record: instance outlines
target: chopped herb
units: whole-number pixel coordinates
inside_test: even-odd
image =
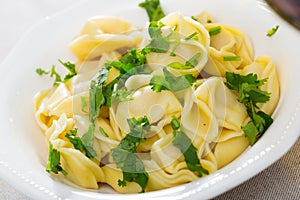
[[[117,89],[119,90],[114,90],[112,94],[113,101],[117,101],[122,102],[134,100],[132,99],[134,98],[129,96],[132,94],[133,90]]]
[[[237,100],[245,105],[248,114],[251,120],[248,124],[242,127],[246,137],[248,137],[251,145],[253,145],[263,134],[272,123],[273,119],[268,115],[262,111],[257,111],[258,108],[257,103],[266,103],[270,98],[270,93],[269,93],[258,88],[263,85],[268,79],[258,80],[257,75],[252,73],[244,76],[230,72],[226,72],[226,81],[225,83],[228,88],[232,90],[238,91],[238,96]]]
[[[223,59],[223,61],[240,61],[241,59],[241,57],[239,56],[224,56]]]
[[[89,111],[86,111],[87,104],[86,100],[87,99],[83,96],[80,97],[81,101],[81,111],[86,113]]]
[[[278,30],[279,29],[279,25],[276,25],[275,28],[270,29],[272,30],[268,30],[266,35],[269,37],[273,36]]]
[[[68,62],[70,61],[66,62],[61,61],[63,60],[58,59],[58,60],[69,72],[64,78],[64,82],[65,82],[70,79],[76,75],[77,75],[75,68],[75,64]]]
[[[52,68],[48,71],[42,70],[44,69],[38,68],[36,69],[36,73],[40,75],[45,75],[50,74],[50,78],[51,77],[55,76],[55,79],[53,85],[57,85],[57,84],[62,82],[66,82],[76,75],[77,75],[76,71],[75,70],[75,64],[73,64],[69,62],[64,62],[59,59],[58,61],[70,72],[64,77],[63,81],[60,75],[56,72],[55,65],[52,65]]]
[[[87,132],[85,133],[84,134],[81,138],[83,144],[85,148],[85,152],[87,157],[90,158],[95,158],[97,155],[94,149],[93,150],[94,138],[94,132],[95,126],[92,122],[89,126],[89,128]]]
[[[176,69],[191,69],[195,67],[198,63],[198,59],[199,59],[201,55],[200,53],[196,53],[192,58],[187,61],[186,62],[184,65],[178,62],[175,62],[168,64],[168,66],[173,68]]]
[[[202,177],[204,173],[205,175],[209,174],[208,170],[204,168],[203,168],[197,155],[197,149],[192,143],[191,139],[186,135],[184,131],[181,127],[179,120],[174,116],[172,117],[171,126],[173,130],[174,138],[175,139],[171,143],[176,147],[183,153],[185,160],[186,163],[189,170],[197,172],[199,177]]]
[[[195,16],[191,16],[191,20],[192,19],[198,22],[198,21]]]
[[[221,31],[221,26],[215,26],[217,27],[210,28],[209,31],[209,35],[212,36],[220,33]]]
[[[157,21],[164,17],[165,15],[160,4],[160,1],[158,0],[145,0],[145,2],[140,3],[139,6],[145,9],[148,15],[149,19],[150,22],[155,21]]]
[[[171,73],[165,68],[163,68],[164,75],[162,76],[153,76],[151,80],[150,81],[151,88],[153,91],[160,92],[163,90],[170,90],[174,92],[176,92],[187,88],[192,86],[192,85],[196,80],[197,79],[190,74],[188,74],[180,76],[175,76]]]
[[[195,32],[190,35],[184,38],[186,40],[192,40],[190,39],[194,40],[198,40],[197,34],[199,33],[197,32]]]
[[[198,60],[201,56],[201,53],[197,53],[184,64],[187,66],[189,66],[193,68],[198,64]]]
[[[50,172],[57,174],[60,172],[64,175],[65,175],[66,177],[67,173],[62,167],[60,161],[60,152],[56,149],[54,149],[52,144],[53,143],[49,142],[49,150],[48,161],[47,165],[46,170],[48,173],[52,173]]]
[[[117,167],[122,169],[123,175],[123,180],[118,180],[118,185],[122,187],[126,187],[126,182],[135,182],[139,184],[142,190],[141,192],[144,192],[148,182],[149,176],[145,169],[142,161],[136,154],[136,150],[140,143],[145,141],[146,137],[145,135],[150,129],[148,118],[145,116],[137,119],[133,118],[127,120],[130,130],[130,132],[124,137],[116,148],[112,149],[112,154],[113,158],[116,163]]]
[[[109,136],[102,127],[99,127],[99,130],[100,132],[103,136],[108,138]]]
[[[148,28],[148,32],[151,38],[151,40],[149,44],[148,44],[146,48],[148,52],[151,52],[164,53],[168,51],[170,45],[169,38],[170,37],[164,36],[163,37],[162,33],[161,29],[164,25],[158,22],[154,21],[152,22],[151,22]]]
[[[82,136],[82,138],[80,138],[77,134],[78,129],[77,128],[70,130],[70,133],[67,133],[65,136],[73,145],[75,149],[79,150],[85,153],[85,155],[89,158],[95,158],[97,154],[93,148],[93,142],[94,138],[93,133],[93,125],[90,125],[89,131]]]

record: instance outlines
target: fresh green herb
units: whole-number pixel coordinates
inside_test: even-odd
[[[51,78],[52,77],[55,76],[54,84],[52,85],[56,85],[61,82],[66,82],[76,75],[77,75],[75,68],[75,64],[73,64],[69,62],[64,62],[59,59],[58,61],[70,72],[64,77],[63,81],[60,75],[56,72],[55,65],[52,65],[52,68],[48,71],[42,70],[44,69],[38,68],[36,69],[36,73],[40,75],[45,75],[49,74]]]
[[[276,25],[275,28],[270,29],[272,30],[268,30],[266,35],[269,37],[273,36],[278,30],[279,29],[279,25]]]
[[[246,137],[248,137],[251,145],[253,145],[263,134],[272,123],[273,119],[268,115],[262,111],[257,111],[258,108],[257,103],[266,103],[270,98],[270,93],[269,93],[258,88],[263,85],[268,79],[258,80],[257,75],[252,73],[244,76],[230,72],[226,72],[226,80],[225,84],[229,89],[234,90],[238,92],[238,96],[237,100],[245,105],[248,114],[251,120],[247,125],[242,127]]]
[[[82,136],[82,138],[80,138],[77,134],[77,128],[70,130],[70,133],[67,133],[65,136],[73,145],[75,149],[79,150],[85,153],[85,155],[89,158],[94,158],[96,157],[96,153],[94,149],[93,148],[93,125],[90,125],[89,131]]]
[[[80,97],[81,101],[81,111],[87,113],[88,111],[86,109],[87,105],[86,98],[83,96]]]
[[[192,58],[187,61],[186,62],[184,65],[178,62],[175,62],[168,64],[168,66],[173,68],[176,69],[191,69],[195,67],[198,63],[198,59],[199,59],[201,55],[200,53],[196,53]]]
[[[190,74],[188,74],[180,76],[175,76],[166,69],[168,68],[163,68],[164,75],[162,76],[153,76],[151,80],[150,81],[151,88],[153,91],[160,92],[163,90],[170,90],[174,92],[177,92],[185,89],[191,86],[196,80],[197,79]]]
[[[140,3],[139,6],[145,9],[148,15],[149,19],[150,22],[155,21],[157,21],[164,17],[165,15],[160,4],[160,1],[158,0],[145,0],[145,2]]]
[[[118,100],[132,100],[128,97],[131,92],[132,91],[126,92],[122,89],[124,87],[125,81],[131,76],[137,74],[142,74],[147,73],[144,71],[146,60],[146,51],[138,51],[134,48],[128,51],[128,53],[123,56],[119,61],[115,61],[107,62],[104,68],[100,70],[98,79],[99,84],[97,84],[97,88],[99,88],[99,92],[97,94],[100,96],[97,98],[102,98],[105,100],[101,100],[97,107],[97,112],[102,106],[106,106],[111,107],[113,100],[116,100],[116,96]],[[110,84],[105,85],[107,77],[108,70],[113,67],[120,71],[120,75],[109,83]]]
[[[161,29],[164,25],[163,24],[159,22],[154,21],[150,23],[148,28],[148,32],[151,38],[151,40],[149,44],[146,47],[144,51],[146,50],[148,52],[164,53],[168,51],[170,46],[169,37],[167,36],[163,36],[162,33]]]
[[[210,28],[209,31],[209,35],[212,36],[220,33],[221,31],[221,26],[215,26],[217,27]]]
[[[118,180],[118,185],[124,187],[126,186],[126,182],[135,182],[139,184],[142,190],[141,192],[144,192],[148,182],[149,176],[145,169],[142,161],[136,154],[136,150],[140,143],[146,141],[146,134],[150,129],[148,118],[145,116],[137,119],[133,118],[127,120],[130,130],[130,132],[124,137],[116,148],[112,149],[112,154],[113,158],[116,163],[117,167],[122,169],[123,175],[123,180]]]
[[[67,173],[62,167],[60,161],[60,152],[56,149],[54,149],[52,144],[53,143],[49,142],[49,152],[48,161],[46,169],[47,172],[49,173],[54,172],[52,173],[58,174],[60,172],[64,175],[65,175],[66,177]]]
[[[186,40],[192,40],[190,39],[194,40],[198,40],[197,34],[199,33],[197,32],[195,32],[190,35],[184,38]]]
[[[224,56],[223,59],[223,61],[240,61],[241,59],[241,57],[239,56]]]
[[[192,19],[198,22],[198,21],[195,16],[191,16],[191,20]]]
[[[85,152],[87,157],[90,158],[95,158],[97,155],[94,149],[93,150],[94,138],[94,132],[95,126],[92,122],[89,126],[89,128],[87,132],[85,133],[84,134],[81,138],[83,144],[85,148]]]
[[[75,68],[75,64],[68,62],[70,61],[66,62],[61,61],[63,60],[58,59],[58,60],[69,72],[64,78],[64,82],[65,82],[70,79],[76,75],[77,75]]]
[[[102,127],[99,127],[99,130],[100,132],[103,136],[108,138],[109,136]]]
[[[117,101],[122,102],[134,100],[132,99],[134,98],[129,96],[132,94],[133,90],[120,89],[118,90],[114,90],[112,94],[113,101]]]
[[[191,139],[186,135],[184,131],[181,127],[181,125],[178,119],[174,116],[172,117],[171,126],[173,130],[174,138],[172,142],[173,145],[179,149],[183,153],[185,160],[186,163],[189,170],[197,172],[199,177],[202,177],[204,173],[205,175],[209,174],[209,172],[204,168],[203,168],[197,155],[197,149],[192,143]]]

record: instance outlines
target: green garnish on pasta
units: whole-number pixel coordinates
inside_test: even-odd
[[[226,75],[226,81],[225,83],[229,89],[234,90],[238,92],[238,101],[246,106],[247,112],[251,120],[248,124],[242,127],[244,131],[246,137],[248,137],[251,145],[253,145],[263,134],[272,123],[273,119],[268,115],[262,111],[257,111],[258,108],[257,103],[265,103],[270,100],[270,93],[269,93],[258,88],[263,85],[268,79],[258,80],[258,79],[256,74],[250,74],[243,76],[239,74],[227,72]]]
[[[38,68],[36,69],[36,73],[40,75],[50,75],[50,77],[55,77],[55,79],[53,85],[57,85],[57,84],[62,82],[66,82],[72,78],[73,77],[77,75],[75,67],[75,64],[73,64],[69,62],[63,62],[62,60],[58,59],[58,61],[70,72],[66,75],[65,75],[64,79],[62,79],[60,74],[56,71],[56,66],[54,65],[52,65],[52,68],[48,71],[43,70],[42,68]]]
[[[61,172],[64,176],[65,175],[66,177],[67,173],[62,167],[60,161],[60,153],[57,149],[53,148],[52,142],[51,144],[49,141],[49,151],[48,162],[46,167],[46,171],[49,173],[59,174],[57,173]]]
[[[159,76],[157,75],[152,77],[152,78],[150,81],[150,85],[152,86],[152,90],[157,92],[161,92],[163,90],[170,90],[174,92],[180,91],[185,89],[191,87],[192,85],[196,80],[196,78],[189,74],[184,75],[180,76],[175,76],[167,70],[166,66],[165,68],[163,68],[164,75],[163,76]]]
[[[142,160],[137,156],[136,151],[140,143],[146,140],[145,134],[150,130],[149,122],[146,116],[137,119],[133,118],[127,120],[130,130],[130,132],[124,137],[116,148],[112,149],[112,156],[118,168],[121,168],[123,173],[123,180],[118,180],[118,185],[124,187],[128,184],[125,182],[135,182],[139,184],[141,188],[141,192],[144,192],[148,182],[149,176],[144,167]]]
[[[269,30],[268,30],[266,35],[269,37],[273,36],[278,30],[279,29],[279,25],[276,25],[275,27]]]
[[[95,126],[91,125],[89,130],[81,139],[77,134],[78,129],[77,128],[70,130],[70,133],[68,133],[64,136],[69,139],[69,141],[73,144],[74,148],[83,152],[89,158],[95,158],[97,154],[93,148],[94,132],[94,127]]]
[[[139,6],[145,9],[148,15],[149,19],[149,21],[157,21],[164,17],[165,16],[164,11],[163,11],[159,0],[145,0],[145,2],[140,3]]]
[[[181,127],[179,120],[174,116],[172,118],[171,124],[173,131],[174,136],[174,140],[172,141],[173,145],[177,147],[183,153],[184,157],[186,163],[188,168],[192,171],[196,171],[197,172],[199,177],[203,177],[203,174],[207,175],[210,173],[205,169],[203,168],[197,155],[197,149],[192,143],[191,139],[186,135],[184,131]]]
[[[209,29],[209,35],[212,36],[220,33],[221,31],[221,26],[216,26],[214,27]]]
[[[241,59],[241,57],[239,56],[224,56],[223,59],[223,61],[240,61]]]

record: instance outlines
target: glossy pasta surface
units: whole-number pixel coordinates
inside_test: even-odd
[[[269,56],[258,56],[254,59],[254,51],[250,40],[245,33],[236,28],[214,22],[213,17],[206,11],[192,18],[178,13],[172,13],[159,20],[163,26],[160,30],[163,37],[169,37],[169,45],[167,51],[153,51],[146,54],[142,72],[135,73],[127,72],[122,78],[115,82],[116,87],[122,85],[122,91],[128,91],[125,99],[113,98],[109,105],[102,106],[96,118],[93,122],[93,130],[92,147],[96,154],[94,158],[89,158],[84,150],[76,149],[74,145],[66,135],[76,128],[78,136],[82,138],[87,133],[91,123],[90,115],[91,81],[99,79],[99,71],[105,67],[107,63],[118,61],[134,48],[139,52],[150,44],[151,40],[147,23],[144,28],[136,27],[125,20],[113,17],[94,17],[88,20],[80,32],[70,43],[70,49],[78,59],[75,64],[77,75],[67,82],[62,82],[46,90],[40,92],[34,97],[35,107],[35,118],[45,136],[47,146],[52,145],[60,154],[60,162],[62,167],[67,173],[66,178],[78,185],[85,188],[96,189],[107,183],[116,191],[120,193],[137,193],[141,191],[141,186],[135,181],[127,182],[125,186],[120,186],[120,182],[124,177],[124,173],[114,159],[113,152],[132,130],[127,119],[137,119],[146,116],[149,123],[149,129],[137,147],[135,153],[142,162],[144,168],[148,175],[148,179],[145,191],[152,191],[164,189],[193,181],[199,178],[199,174],[189,168],[183,153],[174,144],[174,129],[172,125],[172,119],[178,119],[181,129],[190,140],[202,167],[210,174],[225,166],[241,154],[249,145],[249,141],[241,128],[246,125],[249,119],[245,106],[237,101],[238,94],[230,89],[224,84],[226,72],[232,72],[243,75],[254,73],[261,79],[267,78],[267,82],[260,88],[271,94],[270,101],[259,106],[266,114],[271,115],[276,107],[280,94],[279,83],[274,62]],[[153,91],[153,77],[162,77],[166,75],[166,71],[176,77],[192,76],[195,80],[190,86],[179,90],[166,89],[159,91]],[[114,82],[122,73],[117,67],[110,67],[107,72],[105,87]],[[221,30],[216,34],[210,34],[210,30],[217,27]],[[238,60],[226,61],[223,57],[238,57]]]

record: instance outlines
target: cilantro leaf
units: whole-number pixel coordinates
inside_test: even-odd
[[[197,155],[197,148],[193,145],[191,140],[190,139],[185,133],[183,129],[181,127],[179,120],[174,116],[172,117],[171,126],[173,130],[174,138],[172,142],[172,144],[176,147],[183,153],[185,160],[186,163],[189,170],[197,172],[199,177],[202,177],[204,173],[205,174],[209,174],[209,172],[204,168],[203,168]]]
[[[148,182],[149,176],[144,167],[142,160],[137,156],[136,151],[137,148],[141,142],[145,141],[146,138],[145,133],[150,130],[149,122],[148,118],[145,116],[137,119],[133,118],[127,120],[130,130],[130,132],[124,137],[116,148],[112,149],[112,156],[118,168],[121,168],[123,173],[123,180],[118,180],[118,185],[124,187],[126,186],[126,182],[135,182],[139,184],[142,189],[141,193],[144,192]]]
[[[160,4],[160,1],[158,0],[145,0],[145,2],[140,3],[139,6],[145,9],[148,15],[150,23],[152,21],[157,21],[164,17],[165,15]]]
[[[164,75],[162,76],[153,76],[151,80],[150,81],[151,88],[153,91],[160,92],[163,90],[170,90],[174,92],[177,92],[187,88],[191,86],[196,80],[196,78],[189,74],[184,75],[180,76],[175,76],[171,73],[165,68],[163,68]]]
[[[272,123],[273,119],[268,115],[262,111],[257,111],[258,108],[257,103],[266,103],[270,98],[270,93],[262,90],[258,87],[263,85],[267,80],[267,79],[258,80],[257,75],[251,73],[247,75],[243,76],[242,75],[229,72],[226,72],[226,80],[225,84],[229,89],[234,90],[238,92],[238,96],[237,100],[245,105],[248,114],[251,120],[246,125],[242,127],[246,137],[249,138],[250,145],[254,145],[254,144],[263,134]]]
[[[56,149],[54,149],[52,144],[53,143],[49,142],[49,152],[48,161],[46,169],[47,172],[49,173],[54,172],[52,173],[58,174],[60,172],[64,175],[65,175],[66,177],[67,173],[62,167],[60,161],[60,152]]]

